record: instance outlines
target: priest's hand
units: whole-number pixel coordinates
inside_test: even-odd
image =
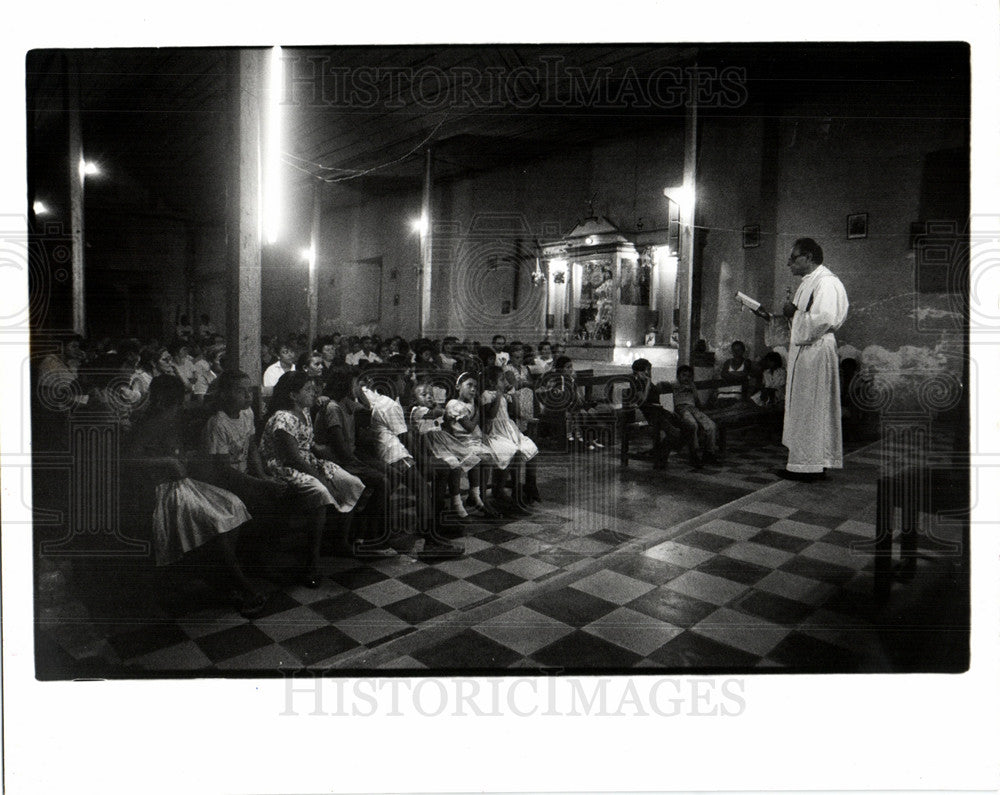
[[[786,301],[783,307],[783,313],[787,318],[791,319],[794,315],[797,310],[796,305],[790,301]]]

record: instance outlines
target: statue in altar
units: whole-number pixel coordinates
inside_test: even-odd
[[[612,336],[612,326],[614,305],[613,300],[614,278],[610,270],[605,268],[594,274],[594,280],[600,279],[593,292],[596,309],[596,315],[594,321],[594,338],[601,340],[610,340]]]

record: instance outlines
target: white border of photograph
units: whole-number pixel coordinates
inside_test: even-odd
[[[971,402],[981,450],[972,464],[981,474],[974,517],[974,535],[972,667],[963,675],[671,677],[683,693],[680,716],[598,717],[549,716],[545,680],[505,679],[496,686],[499,716],[477,717],[459,702],[454,679],[423,686],[428,714],[434,711],[434,692],[446,692],[447,707],[441,716],[420,715],[406,694],[393,711],[390,685],[370,700],[370,680],[328,680],[322,684],[326,715],[313,715],[296,694],[288,716],[286,682],[279,680],[205,680],[41,683],[34,680],[32,566],[28,511],[20,497],[30,495],[29,450],[18,447],[26,424],[27,384],[18,382],[28,335],[0,339],[6,381],[3,392],[3,692],[6,784],[10,792],[357,792],[996,789],[997,749],[998,505],[994,465],[1000,455],[996,409],[998,348],[989,334],[972,333],[973,353],[991,380],[974,386],[983,400]],[[854,0],[827,4],[744,2],[573,4],[370,3],[218,4],[177,0],[156,6],[138,3],[22,4],[6,9],[0,51],[4,89],[0,215],[25,220],[24,56],[29,49],[49,47],[294,45],[351,43],[668,41],[966,40],[973,46],[972,209],[977,222],[998,230],[998,18],[995,3],[973,2],[891,4]],[[608,703],[621,704],[632,688],[641,700],[662,677],[614,677],[608,684]],[[996,310],[1000,279],[989,271],[1000,256],[982,261],[977,298]],[[9,266],[0,271],[4,301],[26,301],[26,273]],[[730,681],[729,714],[699,715],[713,704],[696,696]],[[592,687],[590,678],[558,681],[552,694],[557,711],[566,711],[574,686]],[[340,687],[347,693],[347,715],[335,714]],[[477,680],[482,692],[493,692],[488,680]]]

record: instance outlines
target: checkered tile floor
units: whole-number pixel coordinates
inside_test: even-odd
[[[265,675],[288,669],[346,672],[429,670],[491,672],[520,668],[592,673],[644,669],[699,671],[729,670],[888,671],[907,665],[905,651],[936,629],[930,623],[908,632],[890,632],[907,602],[896,589],[892,608],[878,608],[871,600],[876,454],[861,450],[842,471],[817,484],[774,483],[782,449],[752,441],[731,445],[728,465],[697,471],[676,459],[665,474],[638,462],[620,472],[612,454],[596,454],[573,461],[551,459],[542,485],[549,498],[536,513],[523,519],[468,526],[463,558],[429,563],[408,556],[372,560],[328,559],[324,584],[317,591],[286,584],[274,592],[265,614],[251,621],[239,617],[190,575],[136,569],[98,602],[93,596],[39,607],[38,636],[70,669],[110,676],[250,673]],[[951,561],[924,557],[907,592],[911,601],[952,581]],[[715,505],[685,501],[686,489],[714,498]],[[603,482],[596,502],[577,489]],[[560,467],[587,477],[561,479]],[[961,665],[946,653],[944,665]]]

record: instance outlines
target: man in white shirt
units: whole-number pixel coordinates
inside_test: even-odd
[[[783,442],[789,451],[787,468],[778,472],[785,478],[810,481],[822,476],[825,468],[842,468],[842,449],[839,368],[835,333],[847,317],[848,299],[842,282],[823,264],[823,249],[810,237],[795,241],[788,263],[793,275],[804,277],[792,301],[786,302],[782,311],[792,324],[788,357]]]
[[[360,339],[361,350],[352,353],[345,357],[345,363],[350,366],[358,366],[362,360],[372,363],[380,363],[383,361],[372,348],[372,338],[367,336]]]
[[[273,391],[273,389],[282,375],[293,370],[296,357],[295,351],[288,344],[284,344],[279,347],[278,356],[278,360],[264,371],[262,381],[262,396],[269,397]]]

